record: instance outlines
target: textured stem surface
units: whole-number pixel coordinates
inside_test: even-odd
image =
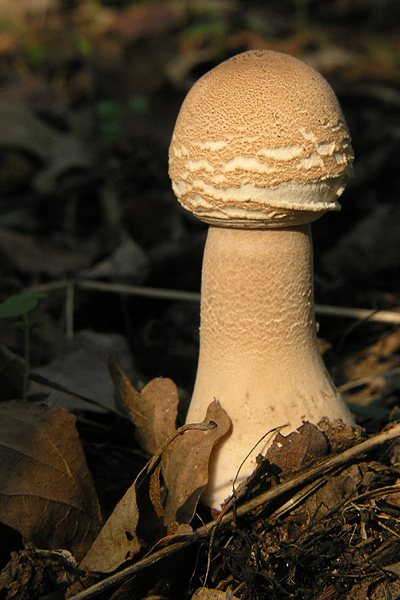
[[[347,423],[353,422],[350,414],[327,372],[319,351],[314,322],[311,225],[280,229],[248,230],[210,227],[204,255],[202,282],[201,326],[199,363],[194,392],[186,422],[198,422],[203,419],[208,405],[214,398],[220,401],[232,420],[232,430],[216,447],[211,458],[211,478],[204,500],[213,506],[218,506],[232,491],[232,483],[240,465],[255,444],[271,429],[288,424],[283,433],[295,430],[305,419],[316,424],[323,417],[342,420]],[[249,476],[254,469],[256,455],[265,451],[275,434],[271,434],[260,443],[240,471],[238,482]]]

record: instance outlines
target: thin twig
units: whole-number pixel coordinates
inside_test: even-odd
[[[93,399],[79,393],[72,391],[58,383],[50,380],[47,378],[37,373],[32,372],[30,376],[30,380],[38,384],[55,391],[60,392],[69,396],[90,404],[97,407],[100,411],[104,411],[121,416],[124,416],[119,411],[114,408],[111,408],[94,400]]]
[[[72,285],[82,289],[138,296],[149,297],[167,300],[198,302],[200,301],[200,293],[180,290],[175,290],[125,284],[86,280],[77,278],[77,279],[55,281],[30,287],[25,290],[32,292],[48,292],[65,288]],[[382,310],[378,310],[315,304],[315,312],[320,315],[324,315],[341,318],[345,318],[395,324],[400,324],[400,312]]]
[[[357,501],[357,507],[361,503],[374,498],[374,499],[378,498],[398,492],[400,492],[400,484],[393,484],[395,485],[386,486],[379,488],[373,489],[361,494],[357,498],[353,498],[347,501],[345,505],[353,504],[354,505]]]
[[[66,336],[68,340],[72,340],[74,336],[74,300],[75,286],[72,282],[68,282],[66,288],[65,316],[66,320]]]
[[[28,391],[30,376],[31,364],[30,339],[31,323],[27,312],[22,315],[22,320],[24,339],[24,366],[23,385],[22,398],[25,402],[27,399]]]
[[[359,387],[368,385],[369,384],[378,383],[382,381],[386,382],[390,378],[395,378],[397,382],[400,375],[400,367],[394,367],[396,368],[389,369],[385,371],[379,372],[377,374],[370,376],[351,381],[339,386],[337,386],[339,391],[342,393],[346,393]]]
[[[134,576],[139,572],[161,560],[165,559],[195,542],[208,537],[214,528],[223,526],[276,499],[321,475],[325,477],[327,473],[365,453],[400,436],[400,423],[339,454],[325,460],[313,467],[295,476],[291,479],[263,493],[223,515],[221,519],[209,523],[199,528],[192,533],[187,535],[168,546],[150,554],[133,564],[120,571],[109,576],[87,589],[73,596],[68,600],[90,600],[99,594],[113,587]]]
[[[140,286],[125,284],[109,283],[96,281],[80,280],[76,280],[77,287],[85,289],[140,296],[156,298],[167,300],[174,300],[196,302],[200,302],[200,294],[196,292],[156,288],[144,286]]]
[[[349,307],[343,307],[327,305],[320,305],[318,304],[314,306],[316,314],[360,320],[365,320],[384,323],[396,324],[400,324],[400,312],[357,308]]]
[[[270,520],[274,522],[285,514],[291,511],[304,501],[306,499],[317,491],[321,487],[327,483],[328,477],[324,476],[317,481],[313,481],[305,486],[299,491],[294,494],[291,498],[276,510],[269,516]]]

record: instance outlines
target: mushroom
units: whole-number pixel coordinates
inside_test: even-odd
[[[224,62],[203,76],[190,90],[181,108],[173,133],[169,154],[169,170],[175,194],[182,205],[203,221],[210,224],[204,254],[202,276],[200,346],[197,375],[186,422],[202,421],[209,402],[216,398],[231,418],[232,430],[217,444],[210,458],[210,478],[202,500],[216,509],[232,491],[232,484],[246,479],[255,470],[257,454],[264,454],[273,441],[273,429],[284,426],[283,433],[294,431],[305,421],[317,424],[323,417],[353,425],[352,416],[330,378],[319,352],[314,315],[311,223],[328,211],[341,209],[338,200],[351,174],[353,157],[349,132],[335,94],[324,78],[300,60],[280,52],[257,50],[242,53]]]

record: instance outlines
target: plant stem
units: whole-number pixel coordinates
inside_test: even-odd
[[[24,345],[24,369],[23,384],[22,399],[26,402],[27,398],[30,374],[30,332],[31,324],[27,313],[23,313],[23,318]]]

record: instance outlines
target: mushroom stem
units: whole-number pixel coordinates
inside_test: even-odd
[[[291,227],[267,229],[239,229],[210,226],[203,261],[199,365],[194,390],[186,422],[199,422],[204,418],[204,409],[215,397],[228,412],[232,422],[232,430],[216,446],[210,459],[210,481],[203,497],[207,504],[217,507],[232,491],[233,478],[246,456],[263,436],[276,427],[288,425],[283,431],[294,431],[305,419],[316,424],[323,418],[341,419],[346,423],[353,424],[350,413],[328,374],[319,351],[314,320],[311,224]],[[241,468],[238,483],[247,477],[255,470],[257,454],[264,454],[275,434],[271,434],[262,440]]]

